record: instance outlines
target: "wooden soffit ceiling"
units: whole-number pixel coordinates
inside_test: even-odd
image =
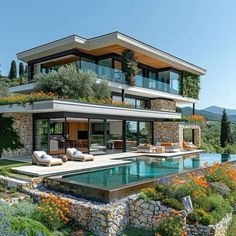
[[[113,53],[121,55],[121,53],[125,50],[129,49],[117,44],[114,45],[108,46],[100,48],[93,50],[86,51],[84,50],[79,50],[95,56],[100,56],[108,54]],[[162,62],[152,58],[140,53],[136,52],[135,51],[135,55],[139,63],[141,63],[158,69],[160,68],[164,68],[169,67],[171,66],[166,63]]]

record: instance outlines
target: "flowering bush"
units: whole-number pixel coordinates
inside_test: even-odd
[[[185,225],[183,220],[181,217],[180,213],[177,211],[173,210],[172,212],[173,216],[169,216],[166,214],[161,214],[155,217],[160,221],[160,222],[159,226],[155,235],[156,236],[185,236],[187,235],[185,231],[184,232],[184,227]]]
[[[187,116],[188,115],[184,116],[183,117],[182,119],[187,122],[200,123],[206,122],[205,121],[205,120],[204,116],[198,115],[189,115]]]
[[[64,200],[61,196],[57,197],[50,193],[49,195],[43,194],[42,197],[41,202],[40,200],[39,205],[37,213],[37,219],[49,228],[49,229],[53,230],[57,230],[61,228],[66,224],[69,222],[68,214],[69,210],[68,205],[69,207],[69,203],[68,200]]]
[[[204,177],[202,176],[200,177],[189,174],[188,173],[187,177],[182,180],[180,180],[178,176],[176,178],[172,179],[172,183],[175,187],[175,191],[178,198],[181,198],[185,196],[190,195],[193,200],[195,200],[202,197],[205,197],[207,193],[207,189],[208,185]]]
[[[233,166],[228,163],[220,164],[216,162],[214,162],[214,164],[212,166],[208,167],[208,163],[205,163],[206,169],[206,173],[205,177],[208,182],[219,182],[224,184],[228,187],[233,190],[236,190],[236,171],[233,167]]]

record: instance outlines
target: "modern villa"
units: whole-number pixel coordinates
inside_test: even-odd
[[[23,105],[5,105],[0,107],[0,112],[5,116],[11,116],[15,118],[15,127],[19,130],[19,134],[24,147],[18,150],[6,152],[3,154],[17,156],[30,154],[36,150],[43,150],[53,155],[65,154],[67,147],[76,147],[86,153],[97,154],[116,153],[130,151],[137,151],[139,146],[161,142],[169,142],[182,144],[184,129],[193,129],[193,142],[198,148],[200,144],[200,129],[198,125],[181,123],[181,114],[177,110],[177,105],[192,105],[194,114],[195,105],[198,101],[198,95],[194,90],[199,90],[199,77],[204,75],[206,71],[202,68],[119,32],[115,32],[87,39],[79,36],[73,35],[18,53],[17,58],[28,65],[28,83],[9,88],[11,93],[30,93],[34,91],[35,82],[34,75],[38,73],[52,73],[62,66],[73,63],[81,70],[90,70],[96,74],[97,84],[102,80],[108,81],[112,96],[112,102],[124,102],[130,106],[124,107],[78,102],[57,99],[40,101]],[[122,53],[127,50],[133,51],[138,63],[138,72],[135,78],[135,86],[130,86],[125,79],[125,74],[122,70]]]

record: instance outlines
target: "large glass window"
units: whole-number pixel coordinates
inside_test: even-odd
[[[34,137],[35,147],[35,151],[47,151],[48,149],[48,120],[46,119],[42,119],[44,120],[36,120],[35,123]]]
[[[98,64],[106,67],[112,68],[112,58],[108,58],[104,59],[98,60]]]
[[[126,98],[125,96],[125,103],[129,104],[130,105],[134,108],[136,107],[135,104],[136,106],[136,102],[134,98]]]
[[[127,121],[126,124],[127,132],[126,143],[127,151],[133,151],[137,150],[137,146],[138,132],[138,122],[136,121]]]
[[[143,73],[143,70],[140,68],[138,68],[138,72],[136,76],[135,77],[135,85],[141,87],[143,87],[143,75],[142,77]]]
[[[169,86],[170,82],[169,71],[162,71],[158,73],[158,81],[161,83],[158,83],[158,89],[162,91],[169,92]]]
[[[125,81],[125,76],[123,72],[122,71],[122,66],[120,61],[114,60],[114,81],[124,83]]]
[[[171,70],[165,70],[167,71],[162,71],[158,73],[158,87],[161,91],[170,92],[175,94],[179,94],[179,85],[181,78],[181,74],[173,71]]]
[[[106,138],[105,130],[107,130],[106,124],[104,121],[104,120],[95,119],[91,119],[90,122],[90,153],[93,154],[106,154],[106,142],[107,136]]]
[[[172,93],[179,94],[179,84],[181,80],[181,74],[171,71],[170,72],[170,77],[171,91]]]
[[[131,98],[125,97],[125,102],[135,108],[140,109],[145,109],[146,107],[146,100],[141,99]],[[122,97],[118,95],[113,95],[112,97],[112,101],[114,101],[114,103],[117,102],[122,102]]]
[[[139,143],[142,144],[152,144],[152,123],[150,122],[139,122]]]
[[[64,128],[65,120],[63,119],[51,119],[50,122],[50,137],[49,142],[50,154],[58,154],[65,153],[65,141]]]
[[[121,120],[107,120],[107,151],[108,153],[112,153],[123,152],[123,130],[122,126],[123,124]]]
[[[157,73],[153,71],[149,71],[148,75],[149,79],[149,84],[148,85],[150,89],[155,89],[156,87],[156,85]]]
[[[96,73],[96,67],[95,60],[89,58],[83,57],[81,57],[80,65],[80,69],[85,70],[89,70],[95,73]]]

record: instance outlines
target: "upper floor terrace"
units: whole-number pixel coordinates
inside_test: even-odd
[[[137,40],[118,32],[108,34],[88,39],[73,35],[17,54],[18,59],[27,63],[28,67],[29,82],[33,82],[34,74],[39,73],[49,73],[57,70],[60,66],[72,63],[75,63],[79,69],[93,71],[96,75],[98,79],[107,79],[113,91],[124,89],[128,93],[138,96],[145,96],[154,98],[158,97],[178,100],[195,102],[198,98],[195,94],[191,94],[191,83],[195,83],[199,88],[199,76],[204,75],[206,71],[199,67]],[[133,50],[137,63],[137,72],[134,80],[135,82],[133,88],[130,87],[127,81],[125,72],[122,69],[122,53],[126,50]]]

